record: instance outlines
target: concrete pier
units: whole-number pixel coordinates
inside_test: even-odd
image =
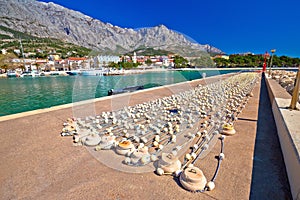
[[[293,110],[289,108],[291,101],[291,95],[274,80],[270,79],[266,79],[266,83],[271,105],[272,110],[276,124],[279,139],[286,168],[287,173],[293,199],[300,199],[300,124],[299,126],[300,118],[300,110]],[[299,102],[295,107],[300,108]]]
[[[133,105],[172,94],[192,88],[199,84],[205,84],[223,79],[231,75],[225,75],[203,80],[199,80],[137,92],[103,99],[72,107],[72,105],[38,111],[0,118],[0,136],[1,140],[0,151],[0,199],[138,199],[258,199],[281,198],[291,199],[290,189],[280,148],[274,124],[259,123],[263,115],[258,105],[266,104],[266,97],[260,92],[266,92],[265,85],[258,82],[255,87],[251,98],[235,124],[237,134],[231,137],[225,137],[225,159],[222,163],[216,182],[215,190],[203,193],[192,193],[183,189],[178,181],[169,176],[158,176],[153,172],[141,174],[121,172],[107,167],[97,160],[83,147],[74,147],[70,138],[60,136],[63,122],[69,117],[89,115],[94,112],[98,113],[124,107],[124,102]],[[198,161],[196,165],[202,170],[208,179],[212,178],[217,162],[215,158],[220,152],[220,146],[218,142],[210,153],[203,159]],[[271,142],[269,137],[260,137],[266,125],[273,134]],[[269,164],[261,169],[256,163],[263,161],[265,158]],[[263,180],[258,177],[267,177],[271,173],[272,179]],[[277,153],[273,154],[268,145],[274,147]],[[263,141],[268,142],[263,147],[266,151],[261,150]],[[275,192],[277,196],[269,196]],[[270,106],[265,108],[268,112]]]

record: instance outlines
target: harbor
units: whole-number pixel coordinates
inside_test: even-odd
[[[18,113],[33,110],[42,109],[65,104],[91,99],[104,97],[108,95],[108,91],[112,89],[117,90],[132,86],[138,86],[142,85],[146,88],[154,87],[160,85],[166,85],[202,78],[203,73],[205,73],[207,77],[234,72],[238,72],[240,70],[211,70],[165,71],[149,71],[137,74],[128,74],[124,76],[67,76],[45,77],[12,78],[0,79],[0,97],[1,106],[0,111],[0,116]]]
[[[212,191],[192,193],[183,188],[178,179],[171,176],[158,176],[154,170],[144,173],[130,173],[117,170],[98,160],[85,148],[81,146],[75,146],[70,137],[61,137],[62,124],[70,117],[84,117],[121,109],[125,106],[133,106],[172,95],[195,88],[199,85],[205,85],[228,79],[236,73],[227,74],[189,81],[144,90],[91,100],[81,103],[75,103],[64,106],[0,117],[1,137],[5,143],[0,147],[2,160],[1,165],[1,193],[3,199],[16,198],[22,198],[55,199],[59,198],[70,199],[92,198],[109,199],[148,199],[153,197],[163,199],[189,199],[193,198],[214,199],[243,199],[256,198],[291,199],[290,184],[285,171],[286,164],[283,157],[275,123],[271,109],[272,103],[269,98],[265,77],[259,77],[252,91],[253,95],[249,99],[244,109],[238,116],[234,123],[236,134],[225,138],[224,143],[224,151],[225,157],[220,168],[218,176],[215,182],[216,188]],[[209,179],[213,176],[217,161],[215,157],[219,155],[221,147],[219,141],[204,158],[195,163]],[[267,84],[277,84],[275,81]]]
[[[240,1],[205,1],[176,2],[172,1],[132,1],[124,3],[113,1],[15,0],[0,0],[0,176],[0,200],[63,199],[138,200],[245,199],[300,200],[300,70],[299,37],[297,29],[300,1],[286,3],[265,1],[244,3]]]

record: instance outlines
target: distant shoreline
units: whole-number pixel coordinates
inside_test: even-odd
[[[228,68],[177,68],[179,69],[173,68],[169,69],[165,68],[155,68],[147,69],[147,67],[146,65],[144,70],[142,67],[144,66],[141,66],[137,69],[131,69],[127,70],[123,69],[124,70],[118,70],[122,72],[121,74],[116,73],[115,75],[114,73],[110,74],[110,76],[117,75],[123,75],[138,74],[150,72],[157,72],[176,71],[214,71],[219,70],[217,71],[232,70],[262,70],[262,67],[253,68],[251,67],[246,67]],[[271,69],[274,70],[296,70],[299,68],[295,67],[289,67],[285,68],[281,67],[275,67]],[[0,74],[0,78],[7,78],[7,74],[5,72],[4,74]],[[65,71],[52,71],[55,72],[59,72],[63,73]],[[270,68],[267,68],[267,72],[269,69]],[[68,74],[63,74],[66,75]]]
[[[128,74],[144,73],[148,72],[152,72],[169,71],[209,71],[209,70],[213,71],[217,70],[221,71],[226,70],[262,70],[262,67],[253,68],[251,67],[239,67],[235,68],[181,68],[175,69],[177,68],[167,69],[162,68],[144,69],[137,69],[123,70],[125,71],[125,75]],[[286,68],[280,67],[275,67],[271,69],[274,70],[296,70],[299,68],[295,67],[290,67]],[[269,70],[267,67],[267,71]]]

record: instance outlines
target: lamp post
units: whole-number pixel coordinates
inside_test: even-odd
[[[276,49],[272,49],[271,52],[271,57],[269,69],[269,74],[271,77],[271,70],[273,58],[273,55],[276,51]]]

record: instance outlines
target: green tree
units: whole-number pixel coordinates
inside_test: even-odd
[[[201,57],[191,60],[191,65],[199,67],[214,67],[215,65],[214,61],[209,57],[207,56],[203,57]]]
[[[152,63],[151,59],[149,59],[149,58],[145,61],[145,65],[146,63],[149,67]]]
[[[214,61],[215,62],[217,67],[221,67],[228,66],[229,65],[229,61],[227,59],[221,58],[215,58]]]
[[[174,58],[175,69],[176,68],[182,68],[187,67],[188,63],[188,60],[182,57],[183,56],[176,55]]]
[[[118,63],[110,62],[109,61],[108,67],[110,68],[114,68],[118,69],[119,68],[119,64]]]
[[[132,69],[137,67],[140,63],[125,62],[121,62],[118,64],[120,64],[122,68],[127,69]]]
[[[215,58],[214,60],[217,66],[239,67],[258,67],[258,66],[262,67],[264,62],[264,55],[254,55],[251,54],[247,55],[230,55],[228,61],[219,58]],[[288,67],[294,67],[300,64],[300,58],[293,58],[286,56],[281,56],[279,57],[275,55],[273,55],[272,64],[273,66],[277,66],[279,67],[283,66]],[[267,63],[268,67],[270,64],[271,58],[268,58]]]

